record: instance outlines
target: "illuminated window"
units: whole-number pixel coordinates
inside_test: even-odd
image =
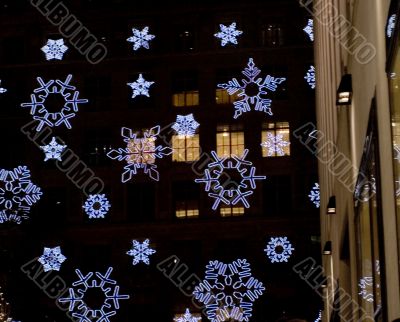
[[[128,142],[127,147],[128,152],[129,150],[129,156],[127,160],[128,163],[153,164],[155,163],[155,155],[154,155],[156,147],[155,146],[155,140],[154,136],[149,138],[144,138],[132,139]]]
[[[240,156],[242,155],[245,147],[244,144],[244,133],[241,126],[235,126],[223,125],[217,127],[217,151],[218,156],[223,157],[232,157],[233,155]]]
[[[178,181],[173,183],[172,189],[173,191],[173,204],[176,218],[180,219],[199,218],[199,187],[192,181]]]
[[[196,218],[199,216],[198,201],[196,200],[192,200],[190,201],[177,201],[176,204],[175,215],[176,217],[181,219],[186,218]]]
[[[180,162],[191,161],[195,161],[199,159],[200,151],[199,136],[200,135],[196,134],[191,137],[187,136],[173,135],[172,138],[172,146],[173,150],[172,159],[174,161]]]
[[[288,122],[278,122],[274,123],[272,122],[263,124],[263,130],[261,136],[262,157],[271,157],[290,156],[290,130]]]
[[[197,73],[193,72],[185,72],[181,73],[178,73],[173,76],[173,86],[172,105],[176,107],[195,106],[199,105],[199,101],[198,80]]]
[[[244,207],[240,207],[234,206],[232,207],[221,207],[220,209],[220,213],[221,217],[229,217],[240,216],[244,215],[245,209]]]
[[[223,89],[216,89],[216,103],[219,104],[231,104],[237,100],[238,100],[238,96],[237,94],[231,95],[228,94],[227,90]]]

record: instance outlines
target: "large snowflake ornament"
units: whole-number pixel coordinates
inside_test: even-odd
[[[267,178],[264,176],[256,176],[255,173],[256,169],[252,164],[252,162],[245,160],[248,153],[248,149],[245,149],[241,157],[235,156],[231,158],[224,157],[220,158],[215,151],[211,151],[211,155],[215,161],[208,164],[208,169],[205,170],[203,179],[194,179],[196,183],[205,183],[205,191],[208,192],[208,196],[215,199],[212,209],[216,210],[221,202],[229,206],[242,202],[245,207],[249,209],[250,205],[247,199],[252,194],[256,187],[256,180],[263,180]],[[237,178],[230,177],[229,173],[237,176]]]
[[[196,317],[191,314],[189,309],[187,308],[185,312],[181,317],[175,318],[174,319],[175,322],[196,322],[201,321],[201,317]]]
[[[196,130],[200,125],[199,123],[194,120],[193,114],[189,114],[185,116],[181,115],[177,115],[177,117],[176,121],[173,125],[172,128],[176,131],[178,135],[190,137],[194,136]]]
[[[13,221],[11,222],[21,223],[23,219],[27,219],[32,205],[36,203],[40,198],[42,194],[41,189],[32,183],[30,177],[30,172],[26,166],[18,166],[17,168],[10,170],[0,169],[0,223],[8,222]]]
[[[150,41],[155,38],[155,36],[151,34],[147,33],[149,32],[149,27],[145,26],[141,31],[135,28],[132,28],[132,30],[133,36],[130,37],[126,40],[133,43],[133,50],[135,51],[142,47],[148,49],[149,49],[149,41]]]
[[[292,253],[294,249],[291,244],[288,240],[287,237],[272,237],[268,243],[266,249],[264,249],[267,255],[271,262],[271,263],[275,263],[288,262],[288,260],[292,254]]]
[[[221,46],[225,47],[224,46],[230,43],[235,45],[238,44],[237,37],[244,33],[242,31],[236,29],[236,24],[234,21],[231,25],[227,26],[220,24],[220,30],[218,33],[214,34],[215,37],[221,40]]]
[[[0,90],[0,94],[6,93],[7,91],[8,90],[0,86]],[[0,81],[0,85],[1,85],[1,79]]]
[[[129,83],[126,84],[131,87],[133,91],[132,98],[134,98],[137,96],[141,95],[145,96],[150,97],[149,92],[150,86],[155,83],[154,82],[146,81],[140,73],[138,78],[135,82]]]
[[[395,28],[396,20],[397,16],[396,14],[392,14],[389,18],[388,20],[386,33],[388,38],[391,38],[393,36],[393,32]]]
[[[41,87],[36,88],[31,96],[31,103],[22,103],[21,106],[30,108],[30,113],[33,117],[33,119],[39,121],[39,124],[35,130],[40,131],[46,125],[50,127],[56,127],[63,124],[69,129],[71,129],[70,119],[74,117],[78,111],[78,104],[87,103],[88,99],[79,99],[79,92],[77,91],[75,86],[69,85],[73,75],[68,75],[65,81],[57,80],[51,80],[46,83],[41,77],[36,78]],[[50,112],[45,103],[47,99],[55,98],[56,97],[61,98],[64,102],[62,106],[58,107],[59,111],[57,112]]]
[[[63,58],[64,53],[68,50],[68,47],[64,44],[64,40],[60,39],[56,40],[48,39],[47,44],[41,48],[41,49],[45,54],[47,60],[51,60],[55,59],[58,60],[62,60]]]
[[[309,70],[307,72],[305,77],[304,78],[312,89],[315,89],[316,85],[315,67],[314,66],[310,66]]]
[[[90,219],[94,218],[96,219],[100,218],[104,218],[104,215],[107,214],[111,206],[105,194],[97,194],[93,195],[89,195],[83,206],[84,209],[89,218]]]
[[[315,183],[313,187],[308,196],[310,200],[315,206],[317,208],[321,207],[320,206],[320,188],[318,183]]]
[[[56,142],[56,138],[54,137],[53,136],[51,141],[48,145],[42,146],[39,147],[45,152],[45,157],[44,161],[46,161],[50,159],[54,159],[60,161],[62,161],[61,156],[63,152],[67,146],[66,145],[62,145]]]
[[[106,273],[102,274],[99,272],[89,272],[85,277],[79,269],[74,270],[80,279],[72,284],[73,288],[69,288],[69,297],[59,299],[59,303],[69,303],[69,312],[73,312],[72,316],[76,318],[78,322],[110,322],[109,318],[116,314],[116,310],[120,308],[119,300],[129,299],[129,295],[123,295],[119,294],[119,287],[116,281],[110,278],[113,268],[109,267]],[[104,295],[104,301],[102,306],[92,308],[87,305],[86,293],[91,290],[101,291]],[[80,287],[77,290],[76,287]]]
[[[275,135],[269,132],[268,131],[266,141],[262,142],[260,146],[267,148],[268,150],[268,156],[278,155],[279,156],[284,156],[285,154],[284,148],[290,145],[290,142],[283,140],[283,135],[279,133]]]
[[[309,37],[309,38],[313,43],[314,39],[314,26],[313,19],[308,19],[307,25],[306,26],[303,30]]]
[[[269,75],[265,79],[256,77],[262,72],[256,67],[252,58],[250,58],[247,66],[242,73],[246,78],[241,80],[241,84],[235,77],[227,83],[222,84],[218,84],[218,87],[227,90],[229,95],[233,95],[237,94],[238,98],[234,103],[235,111],[234,118],[236,119],[244,113],[250,111],[253,105],[256,111],[261,111],[272,116],[271,106],[272,100],[265,98],[269,91],[274,93],[279,85],[287,79],[283,78],[275,78]]]
[[[61,265],[66,259],[66,258],[61,252],[61,248],[58,246],[53,248],[49,248],[45,247],[43,253],[43,255],[39,257],[38,261],[43,265],[43,268],[45,272],[52,270],[56,271],[60,271]]]
[[[132,240],[132,249],[128,251],[127,252],[126,254],[133,257],[132,265],[136,265],[140,262],[143,262],[148,265],[150,264],[149,257],[150,256],[156,252],[155,250],[149,247],[150,243],[149,239],[147,239],[142,243],[141,243],[136,240]]]
[[[124,139],[124,143],[128,144],[126,148],[118,148],[118,150],[113,149],[107,153],[107,156],[112,159],[116,159],[120,161],[124,160],[129,164],[124,167],[124,171],[121,178],[122,182],[124,183],[132,179],[133,176],[136,175],[139,169],[143,169],[144,173],[148,175],[152,180],[159,181],[159,173],[157,170],[157,165],[154,164],[157,158],[162,158],[167,155],[171,154],[173,150],[169,147],[154,144],[160,132],[160,126],[156,126],[146,131],[145,130],[143,137],[139,138],[137,133],[134,133],[131,129],[124,127],[121,130],[121,135]]]
[[[265,290],[263,283],[252,277],[250,265],[246,259],[239,259],[228,264],[217,261],[210,261],[206,268],[205,280],[195,287],[193,294],[196,300],[202,303],[206,306],[206,315],[211,322],[217,322],[226,321],[231,319],[239,321],[249,321],[252,315],[252,310],[253,302],[261,296]]]

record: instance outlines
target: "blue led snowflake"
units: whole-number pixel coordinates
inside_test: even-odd
[[[89,217],[89,219],[96,218],[96,219],[100,218],[104,218],[104,215],[107,214],[111,206],[105,194],[96,194],[94,195],[89,195],[83,206],[84,209],[86,213]]]
[[[221,202],[229,206],[242,202],[245,207],[249,209],[250,205],[247,200],[247,197],[253,194],[253,191],[256,187],[256,180],[263,180],[267,178],[264,176],[255,176],[256,167],[252,166],[252,162],[244,160],[249,152],[246,148],[241,157],[236,156],[232,156],[232,159],[225,157],[220,158],[215,151],[211,151],[211,155],[215,161],[208,164],[208,169],[205,170],[203,179],[195,179],[195,183],[205,183],[205,191],[208,192],[208,196],[215,199],[212,209],[216,210]],[[233,172],[238,175],[238,182],[235,181],[236,178],[231,178],[227,172],[231,173]]]
[[[142,74],[139,74],[137,81],[131,83],[127,83],[127,85],[131,87],[133,91],[132,98],[134,98],[137,96],[141,95],[145,96],[150,97],[149,93],[149,89],[152,84],[154,84],[154,82],[147,81],[143,78]]]
[[[261,111],[272,116],[271,106],[272,100],[263,97],[269,92],[267,91],[275,92],[279,84],[280,84],[286,80],[285,78],[274,78],[269,75],[264,79],[256,77],[262,72],[256,67],[252,58],[250,58],[247,66],[242,73],[247,79],[242,79],[242,84],[235,78],[224,84],[218,84],[218,87],[227,90],[229,95],[234,95],[237,93],[239,99],[234,102],[235,112],[234,117],[235,119],[242,115],[242,114],[251,110],[252,105],[256,111]]]
[[[193,116],[193,114],[189,114],[185,116],[181,115],[177,115],[177,117],[176,121],[172,127],[177,133],[178,135],[185,136],[189,137],[194,136],[195,133],[200,124],[196,122]]]
[[[291,244],[288,240],[287,237],[272,237],[268,243],[266,249],[264,249],[267,255],[271,262],[272,263],[288,262],[288,260],[292,254],[292,253],[294,249]]]
[[[62,145],[56,142],[56,138],[54,137],[53,136],[51,141],[48,145],[42,146],[39,147],[45,152],[45,157],[44,161],[46,161],[50,159],[55,159],[59,161],[63,161],[61,160],[61,156],[63,152],[67,146],[66,145]]]
[[[220,39],[221,41],[221,46],[224,46],[230,43],[234,44],[238,44],[237,39],[237,37],[241,35],[243,32],[239,30],[236,29],[236,24],[234,21],[230,26],[226,26],[222,24],[220,24],[220,30],[218,33],[214,34],[215,37]]]
[[[112,159],[116,159],[120,161],[124,160],[129,164],[124,167],[124,171],[121,178],[122,182],[124,183],[132,179],[139,169],[143,169],[144,173],[148,175],[152,180],[159,181],[159,173],[157,170],[157,165],[154,164],[157,158],[162,158],[167,155],[171,154],[173,150],[169,147],[165,147],[155,144],[157,137],[160,132],[160,126],[156,126],[144,132],[144,136],[142,138],[138,138],[138,134],[133,132],[131,129],[124,127],[121,130],[121,135],[127,144],[127,148],[118,148],[118,150],[113,149],[107,153],[107,156]]]
[[[251,318],[253,302],[261,296],[265,290],[263,283],[252,277],[250,266],[246,259],[239,259],[228,264],[217,261],[210,261],[206,268],[206,273],[205,278],[202,283],[195,287],[193,294],[195,298],[206,306],[206,315],[211,322],[219,322],[228,320],[247,321]]]
[[[142,243],[141,243],[135,240],[132,240],[132,249],[127,252],[126,254],[133,257],[132,265],[136,265],[140,262],[143,262],[148,265],[150,264],[149,257],[150,256],[156,252],[155,250],[149,247],[150,243],[149,239],[147,239]]]
[[[0,94],[6,93],[7,91],[8,90],[0,86],[0,90]],[[0,85],[1,85],[1,79],[0,81]]]
[[[270,156],[274,156],[275,154],[279,156],[284,156],[285,154],[284,148],[290,145],[290,142],[283,140],[283,135],[279,133],[275,135],[269,132],[268,131],[266,141],[262,142],[261,146],[267,149],[268,149],[267,155]]]
[[[26,166],[18,166],[17,168],[10,170],[0,169],[0,223],[8,222],[13,221],[11,222],[21,223],[22,219],[27,219],[32,205],[36,203],[40,198],[42,194],[41,189],[32,183],[30,177],[30,172]]]
[[[67,45],[66,47],[63,39],[53,40],[49,39],[46,45],[41,48],[41,50],[45,53],[46,57],[47,60],[51,60],[55,59],[58,60],[62,60],[64,54],[68,49]]]
[[[311,193],[307,196],[309,197],[311,202],[318,208],[320,207],[320,190],[319,185],[320,184],[316,183],[315,184],[310,192]]]
[[[315,89],[316,85],[315,67],[314,66],[310,66],[309,70],[307,72],[305,77],[304,78],[312,89]]]
[[[49,248],[45,247],[44,250],[43,255],[39,257],[38,261],[43,265],[43,268],[45,272],[52,270],[56,271],[60,271],[61,265],[66,259],[66,258],[61,252],[61,248],[58,246],[53,248]]]
[[[189,309],[187,308],[185,312],[182,317],[174,318],[174,321],[177,322],[196,322],[201,321],[201,317],[196,317],[191,314]]]
[[[388,20],[386,33],[388,38],[391,38],[393,36],[393,32],[395,28],[396,20],[397,16],[396,14],[392,14],[389,18]]]
[[[129,299],[129,295],[123,295],[119,294],[119,287],[116,281],[110,278],[113,268],[109,267],[107,271],[104,275],[98,272],[94,273],[90,271],[85,277],[79,269],[74,270],[80,279],[72,284],[73,287],[81,287],[77,290],[74,288],[69,288],[69,297],[59,299],[59,303],[69,303],[69,312],[73,312],[72,316],[76,318],[78,322],[110,322],[109,317],[113,316],[120,307],[119,300]],[[86,292],[92,289],[96,289],[104,293],[104,302],[102,306],[97,308],[91,308],[86,304],[85,297]]]
[[[33,115],[33,119],[39,121],[36,131],[40,131],[46,125],[50,127],[58,126],[64,123],[68,130],[72,128],[69,119],[74,117],[78,111],[78,104],[87,103],[88,99],[79,99],[79,93],[76,89],[76,87],[69,84],[72,78],[72,75],[68,75],[65,81],[58,80],[51,80],[47,83],[40,77],[36,78],[41,87],[35,89],[33,94],[31,94],[31,103],[21,103],[21,107],[30,107],[30,114]],[[47,99],[54,96],[62,97],[64,103],[59,112],[49,112],[45,105]]]
[[[308,19],[308,21],[306,27],[303,29],[305,33],[309,36],[309,38],[313,43],[314,39],[314,26],[313,19]]]
[[[133,43],[133,50],[135,51],[142,47],[148,49],[149,49],[149,41],[153,40],[156,37],[153,35],[148,33],[149,31],[149,27],[145,26],[141,31],[137,29],[133,28],[132,29],[133,36],[130,37],[126,40]]]

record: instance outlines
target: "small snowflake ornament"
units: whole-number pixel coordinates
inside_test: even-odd
[[[397,15],[396,14],[392,14],[389,18],[388,20],[386,33],[388,38],[391,38],[393,36],[393,32],[395,28],[396,20]]]
[[[141,95],[145,96],[150,97],[149,92],[150,86],[154,84],[154,82],[148,81],[146,81],[143,77],[140,73],[138,78],[135,82],[129,83],[126,84],[131,87],[133,91],[132,98],[134,98],[137,96]]]
[[[264,249],[267,255],[271,262],[271,263],[275,263],[288,262],[288,260],[292,254],[292,253],[294,249],[291,244],[288,240],[287,237],[272,237],[268,243],[266,249]]]
[[[315,89],[316,85],[315,67],[314,66],[310,66],[309,70],[307,72],[305,77],[304,78],[312,89]]]
[[[49,248],[45,247],[43,253],[43,255],[39,257],[38,261],[43,265],[43,268],[45,272],[53,270],[55,271],[59,271],[62,263],[66,260],[66,258],[61,252],[61,248],[58,246],[53,248]]]
[[[315,207],[318,208],[320,207],[320,191],[319,184],[317,183],[315,183],[313,187],[308,196],[309,197],[311,202],[314,203]]]
[[[274,156],[275,154],[279,156],[284,156],[285,154],[284,148],[290,145],[290,142],[283,140],[283,136],[284,135],[280,134],[275,135],[269,132],[267,132],[267,138],[265,142],[261,143],[261,146],[267,149],[268,149],[268,156]]]
[[[138,242],[137,240],[133,240],[132,243],[132,249],[127,252],[126,254],[133,257],[132,265],[136,265],[140,262],[143,262],[148,265],[150,264],[149,256],[157,252],[155,250],[150,248],[149,246],[150,242],[148,238],[142,243]]]
[[[189,309],[187,308],[184,315],[178,318],[174,318],[174,321],[177,322],[196,322],[201,321],[201,317],[196,317],[191,314]]]
[[[303,29],[305,33],[309,36],[309,38],[313,43],[314,39],[314,26],[313,19],[308,19],[308,21],[306,27]]]
[[[221,40],[221,46],[225,47],[224,46],[230,43],[235,45],[238,44],[237,39],[237,37],[241,35],[243,32],[239,30],[236,29],[236,24],[234,21],[230,26],[226,26],[222,24],[220,24],[220,30],[218,33],[214,34],[215,37]]]
[[[6,93],[7,91],[8,90],[0,86],[0,90],[0,94]],[[1,79],[0,81],[0,85],[1,85]]]
[[[135,51],[142,47],[148,49],[149,49],[149,41],[153,40],[156,37],[153,35],[148,33],[149,31],[149,27],[145,26],[141,31],[137,29],[133,28],[132,29],[133,36],[130,37],[126,40],[133,43],[133,50]]]
[[[104,218],[105,213],[106,214],[107,214],[111,206],[105,194],[97,194],[93,195],[89,195],[88,199],[85,202],[83,206],[84,209],[89,218],[90,219],[95,218],[93,219]]]
[[[185,116],[181,115],[177,115],[177,117],[176,121],[172,127],[177,133],[178,135],[190,137],[194,136],[195,133],[200,124],[196,122],[193,116],[193,114],[189,114]]]
[[[45,152],[45,157],[44,161],[46,161],[50,159],[54,159],[60,161],[62,161],[61,156],[63,152],[67,146],[66,145],[62,145],[56,142],[56,138],[54,136],[51,141],[48,145],[42,146],[39,147]]]
[[[58,60],[62,60],[63,58],[64,53],[68,50],[68,47],[64,44],[64,40],[62,39],[55,40],[49,39],[46,45],[41,48],[41,50],[45,53],[46,57],[47,60],[51,60],[55,59]]]

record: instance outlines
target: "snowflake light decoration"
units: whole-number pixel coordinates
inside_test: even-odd
[[[30,179],[30,172],[26,166],[18,166],[17,168],[10,170],[0,169],[0,223],[9,222],[21,223],[22,219],[27,219],[30,211],[31,206],[39,200],[42,194],[41,189],[32,183]]]
[[[200,125],[199,123],[194,120],[193,114],[189,114],[185,116],[181,115],[177,115],[177,117],[176,121],[172,127],[177,133],[178,135],[190,137],[194,136],[196,130]]]
[[[126,40],[133,43],[133,50],[135,51],[142,47],[148,49],[149,49],[149,41],[150,41],[155,38],[155,36],[151,34],[147,33],[149,32],[149,27],[145,26],[141,31],[135,28],[132,28],[132,30],[133,36],[130,37]]]
[[[7,91],[8,90],[0,86],[0,90],[0,94],[6,93]],[[1,85],[1,79],[0,81],[0,85]]]
[[[236,119],[244,113],[250,111],[252,105],[256,111],[261,111],[272,116],[271,106],[272,100],[265,98],[268,93],[268,91],[275,92],[279,84],[280,84],[286,80],[285,78],[275,78],[269,75],[264,79],[256,77],[262,72],[256,67],[252,58],[250,58],[247,66],[242,73],[247,79],[242,79],[242,85],[235,77],[227,83],[222,84],[218,84],[218,87],[226,90],[230,96],[237,94],[239,99],[234,102],[235,111],[234,118]]]
[[[294,249],[291,244],[288,240],[287,237],[272,237],[268,243],[266,249],[264,249],[267,255],[271,262],[271,263],[275,263],[288,262],[288,260],[292,254],[292,253]]]
[[[318,316],[315,320],[314,322],[321,322],[322,320],[322,312],[320,309]]]
[[[64,53],[68,50],[68,47],[64,44],[64,40],[60,39],[56,40],[48,39],[47,44],[41,48],[41,49],[45,54],[47,60],[51,60],[55,59],[58,60],[62,60],[63,58]]]
[[[311,202],[314,203],[315,207],[318,208],[320,207],[320,190],[319,185],[320,184],[316,183],[315,184],[310,192],[310,193],[308,196]]]
[[[267,148],[268,150],[268,156],[278,155],[279,156],[284,156],[285,154],[285,150],[284,152],[283,148],[289,146],[290,142],[283,140],[283,135],[278,133],[277,135],[271,134],[273,133],[268,132],[267,134],[267,138],[265,142],[261,143],[261,146]]]
[[[358,294],[362,296],[362,298],[368,302],[373,302],[374,300],[373,293],[373,277],[369,276],[367,276],[362,278],[361,278],[359,282],[360,291]]]
[[[221,46],[225,47],[224,46],[230,43],[237,45],[238,44],[237,37],[244,33],[242,31],[236,29],[236,24],[234,21],[231,25],[227,26],[220,24],[220,30],[218,33],[214,34],[215,37],[221,40]]]
[[[187,308],[184,315],[178,318],[174,318],[174,321],[177,322],[196,322],[201,321],[201,317],[196,317],[191,314],[189,309]]]
[[[304,78],[312,89],[315,89],[316,85],[315,67],[314,66],[310,66],[309,70],[307,72],[305,77]]]
[[[388,20],[386,33],[388,38],[391,38],[393,36],[393,32],[395,28],[396,20],[397,16],[396,14],[392,14],[389,18]]]
[[[63,152],[67,146],[66,145],[62,145],[56,142],[56,138],[54,137],[53,136],[51,141],[48,145],[42,146],[39,147],[45,152],[45,157],[44,161],[46,161],[50,159],[55,159],[59,161],[62,161],[61,156]]]
[[[135,175],[139,169],[143,169],[144,173],[148,175],[152,180],[159,181],[159,173],[157,170],[157,165],[154,164],[157,158],[162,158],[167,155],[171,154],[173,150],[169,147],[164,147],[160,145],[156,145],[155,142],[160,132],[160,126],[156,126],[144,132],[144,136],[139,139],[137,133],[133,133],[131,129],[124,127],[121,130],[121,135],[127,144],[127,148],[118,148],[118,150],[113,149],[107,153],[107,156],[112,159],[116,159],[120,161],[124,160],[129,164],[124,167],[124,171],[121,178],[122,182],[124,183],[130,180]]]
[[[41,87],[35,89],[33,94],[31,94],[31,103],[21,103],[21,107],[30,107],[30,114],[33,115],[33,119],[39,121],[39,124],[36,129],[39,132],[46,125],[50,127],[56,127],[64,123],[68,130],[72,128],[69,119],[74,117],[78,111],[78,104],[87,103],[88,99],[79,99],[79,93],[76,89],[76,87],[69,84],[72,78],[72,75],[68,75],[65,81],[58,80],[51,80],[47,83],[40,77],[36,78]],[[46,107],[45,103],[48,98],[55,97],[52,95],[60,96],[60,94],[64,101],[64,105],[61,107],[59,112],[50,112]]]
[[[400,163],[400,146],[396,144],[394,146],[395,154],[396,154],[394,158],[396,160]]]
[[[43,265],[43,268],[45,272],[52,270],[57,271],[59,271],[62,263],[66,260],[66,258],[61,252],[61,248],[58,246],[53,248],[49,248],[45,247],[44,250],[43,255],[39,257],[38,261]]]
[[[252,195],[256,187],[256,180],[263,180],[267,178],[264,176],[255,176],[256,167],[252,166],[252,162],[244,160],[248,153],[248,149],[245,149],[241,157],[236,156],[232,156],[232,159],[225,157],[220,158],[215,151],[211,151],[211,154],[215,161],[208,164],[208,169],[205,170],[203,179],[195,179],[195,183],[205,183],[205,191],[208,192],[208,196],[215,199],[212,209],[216,210],[221,202],[227,205],[235,205],[241,201],[246,208],[251,207],[247,200],[248,196]],[[236,172],[240,178],[238,183],[233,180],[236,178],[231,178],[225,173],[228,171]],[[229,180],[222,180],[228,176]]]
[[[69,303],[69,312],[72,312],[72,316],[76,318],[78,322],[86,322],[90,321],[99,322],[110,322],[109,317],[113,316],[120,307],[119,300],[129,299],[129,295],[123,295],[119,294],[120,287],[118,286],[116,281],[110,278],[113,268],[109,267],[107,271],[104,275],[98,272],[89,272],[85,277],[78,268],[75,271],[79,278],[79,280],[73,283],[71,288],[69,288],[69,297],[59,299],[59,303]],[[86,292],[93,289],[101,291],[104,295],[104,302],[101,307],[91,308],[86,304],[87,299],[85,299]],[[72,287],[81,287],[78,289]]]
[[[250,265],[246,259],[239,259],[228,264],[217,261],[210,261],[206,268],[205,280],[195,287],[193,294],[196,300],[202,303],[206,306],[206,315],[211,322],[219,322],[232,319],[239,321],[248,321],[252,314],[252,310],[253,302],[261,296],[265,290],[263,283],[252,277]]]
[[[126,254],[133,257],[132,265],[136,265],[140,262],[143,262],[148,265],[150,264],[149,257],[150,256],[156,252],[155,250],[149,247],[150,242],[148,238],[142,243],[141,243],[136,240],[132,240],[132,249],[127,252]]]
[[[146,81],[143,77],[140,73],[138,78],[135,82],[129,83],[126,84],[131,87],[133,91],[132,98],[136,98],[135,97],[140,95],[150,97],[149,93],[149,89],[152,84],[154,84],[154,82]]]
[[[309,37],[309,38],[313,43],[314,39],[314,26],[313,19],[308,19],[307,25],[306,26],[303,30]]]
[[[89,217],[89,219],[95,218],[96,219],[100,218],[104,218],[104,215],[107,214],[111,206],[105,194],[96,194],[94,195],[89,195],[83,206],[84,209],[86,213]]]

